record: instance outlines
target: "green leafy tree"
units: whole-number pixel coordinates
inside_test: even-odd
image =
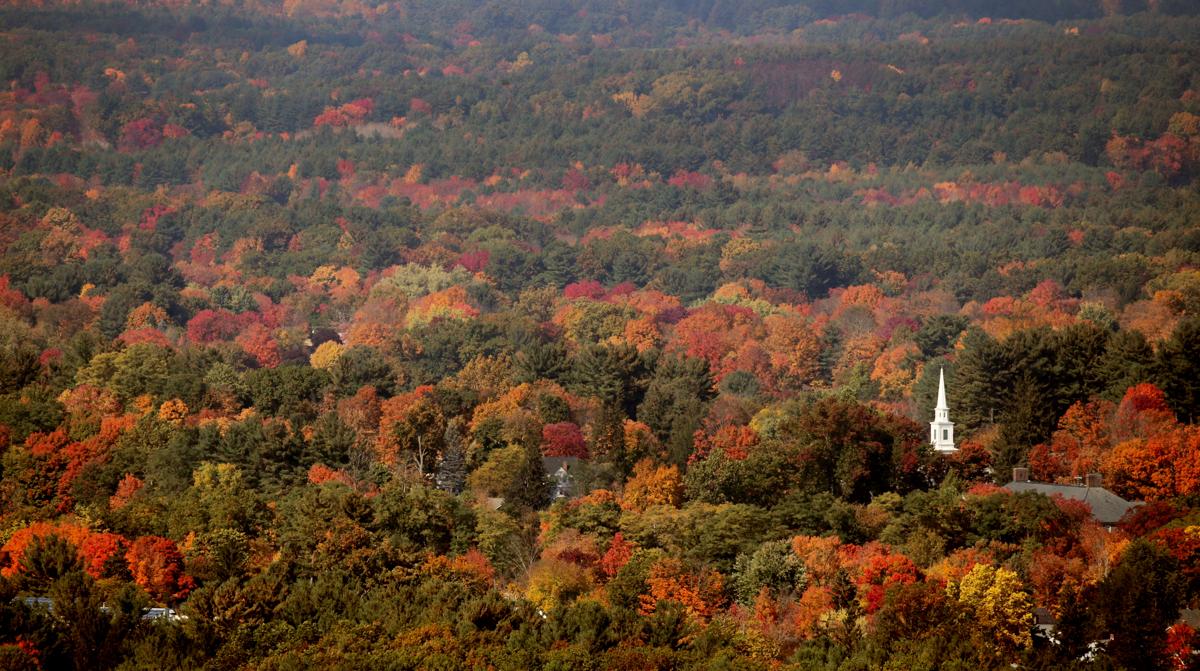
[[[753,605],[755,599],[764,588],[772,598],[795,597],[802,592],[807,582],[806,571],[803,560],[792,551],[790,541],[782,540],[764,543],[752,553],[740,555],[735,562],[732,586],[738,602],[748,606]]]

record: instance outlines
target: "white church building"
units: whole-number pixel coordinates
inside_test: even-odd
[[[954,423],[949,420],[949,409],[947,404],[943,369],[939,373],[939,388],[934,420],[930,422],[930,442],[936,452],[948,453],[957,451],[954,441]]]

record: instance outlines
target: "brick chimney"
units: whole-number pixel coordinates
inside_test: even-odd
[[[1099,473],[1088,473],[1085,477],[1085,483],[1087,487],[1094,488],[1100,488],[1103,486],[1102,481],[1102,475]]]
[[[1013,467],[1012,482],[1025,482],[1029,481],[1029,472],[1027,467]]]

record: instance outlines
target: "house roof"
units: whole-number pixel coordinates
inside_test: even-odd
[[[1054,616],[1051,611],[1043,607],[1036,607],[1033,611],[1035,622],[1036,625],[1043,626],[1048,625],[1053,626],[1058,624],[1057,620]]]
[[[1139,502],[1129,502],[1102,487],[1094,487],[1025,481],[1014,481],[1004,486],[1013,493],[1034,492],[1049,496],[1061,496],[1066,499],[1082,501],[1091,508],[1093,517],[1099,523],[1110,526],[1118,523],[1130,510],[1143,504]]]
[[[576,457],[555,457],[543,456],[542,460],[544,468],[547,474],[555,474],[561,467],[566,466],[568,470],[573,470],[578,464],[580,460]]]

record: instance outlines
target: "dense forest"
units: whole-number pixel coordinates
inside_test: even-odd
[[[3,3],[0,12],[0,327],[0,669],[451,669],[545,670],[1200,669],[1200,212],[1200,6],[1189,0],[531,0],[266,0],[94,3],[44,1]],[[1005,489],[1017,468],[1038,482],[1073,485],[1097,472],[1111,493],[1140,504],[1114,526],[1082,501]],[[941,373],[960,449],[938,454],[928,438]]]

